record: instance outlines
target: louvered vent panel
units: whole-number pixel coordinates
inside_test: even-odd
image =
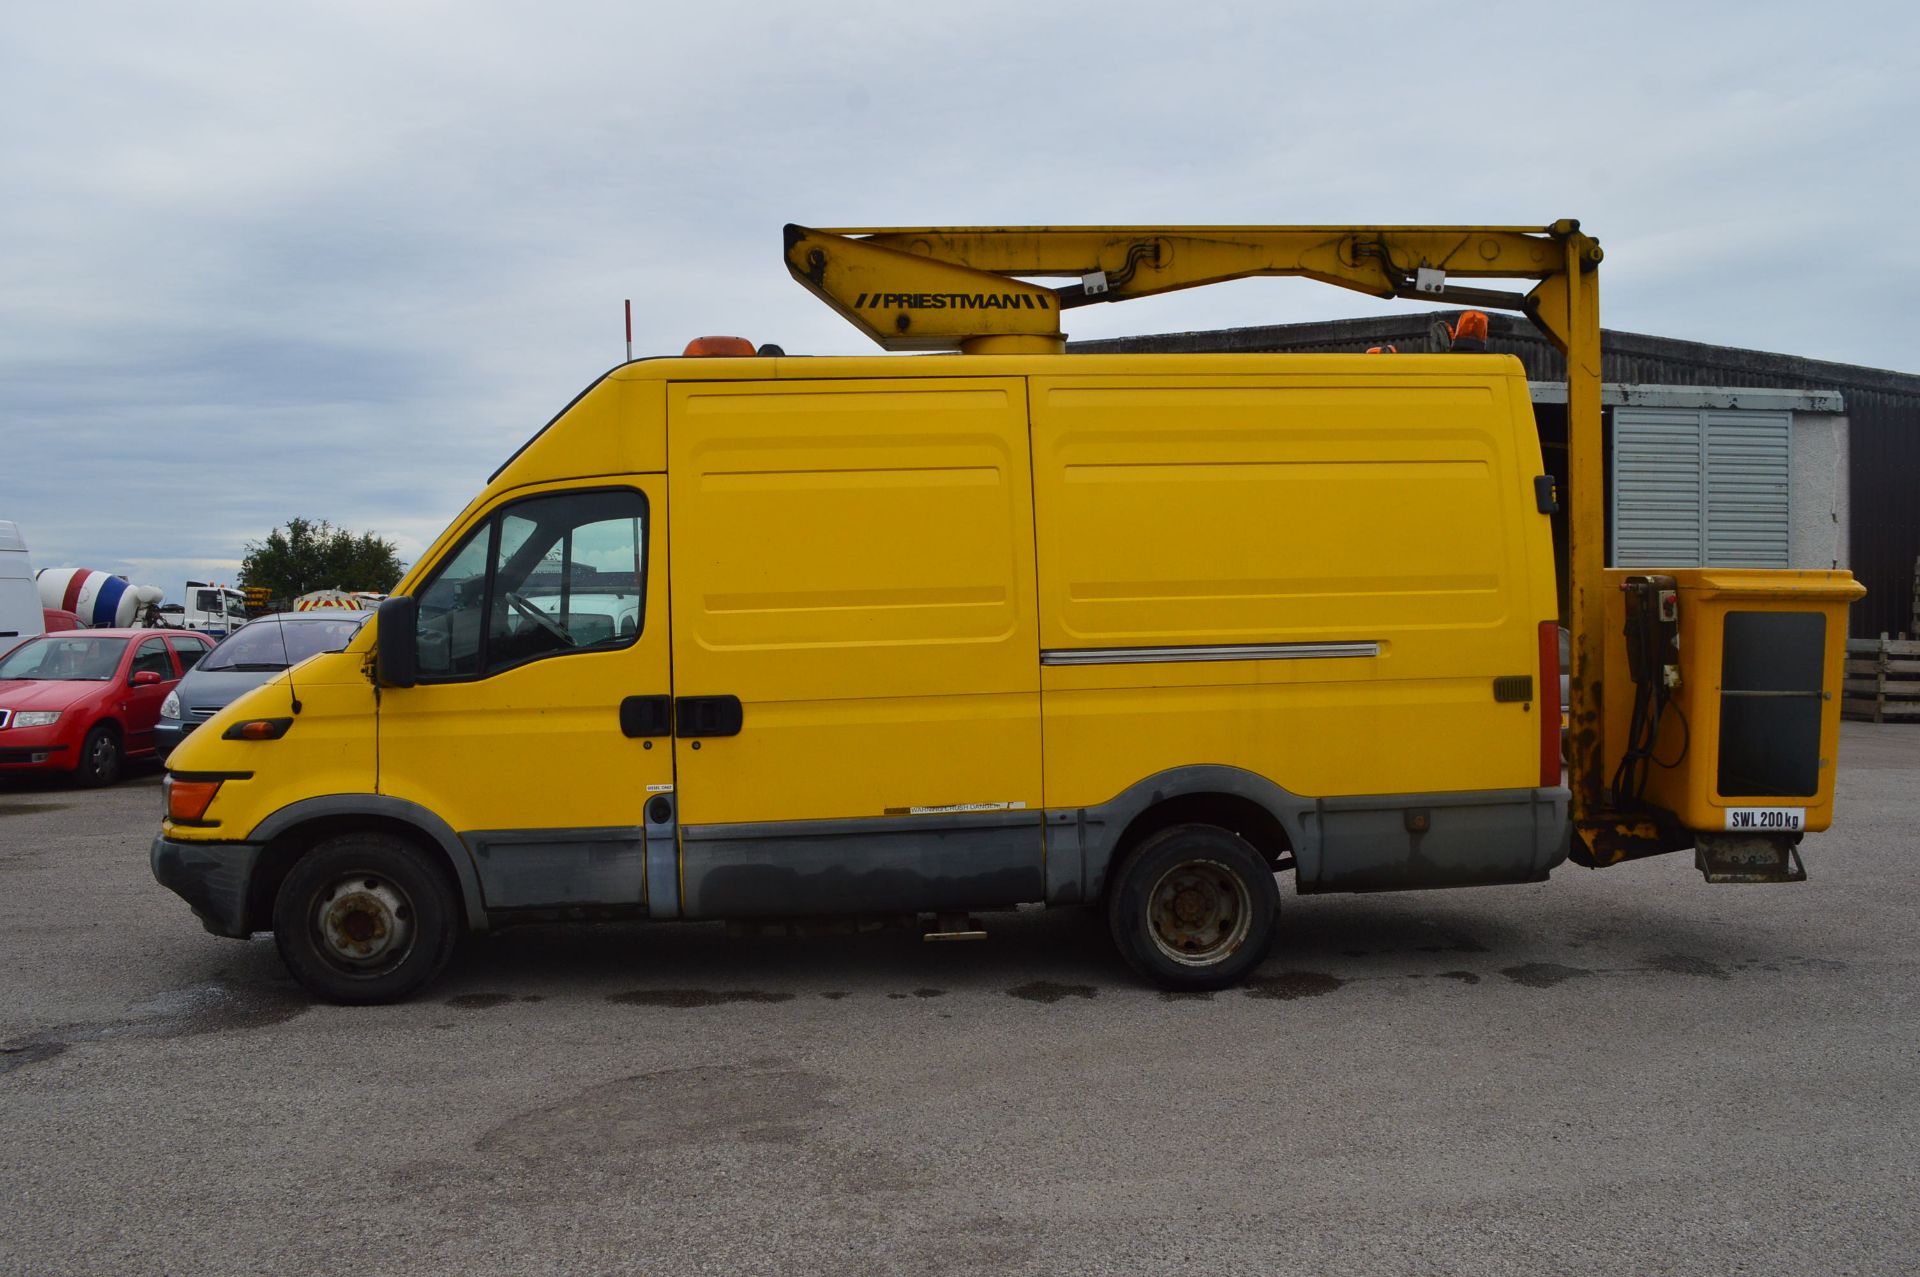
[[[1710,412],[1705,413],[1707,448],[1707,563],[1720,566],[1780,568],[1789,567],[1790,413]]]
[[[1705,546],[1701,510],[1704,474],[1699,413],[1694,411],[1616,408],[1614,413],[1613,494],[1614,565],[1622,567],[1688,566],[1702,564]]]

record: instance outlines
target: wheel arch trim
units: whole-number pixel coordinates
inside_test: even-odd
[[[1265,810],[1282,827],[1300,868],[1310,875],[1318,870],[1319,845],[1311,827],[1301,816],[1313,809],[1314,799],[1301,797],[1252,772],[1228,765],[1188,765],[1168,769],[1140,780],[1107,802],[1085,808],[1050,810],[1046,817],[1048,903],[1060,904],[1100,901],[1123,836],[1142,814],[1170,800],[1212,794],[1241,799]]]
[[[453,869],[469,931],[485,930],[488,922],[483,892],[471,852],[450,826],[424,806],[406,800],[378,794],[343,794],[304,799],[276,811],[257,824],[247,837],[248,842],[266,845],[314,821],[364,816],[402,824],[431,840]]]

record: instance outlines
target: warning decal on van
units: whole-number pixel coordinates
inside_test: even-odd
[[[1025,809],[1026,805],[1022,800],[1018,802],[968,803],[934,806],[892,807],[884,809],[884,815],[917,815],[992,812]]]

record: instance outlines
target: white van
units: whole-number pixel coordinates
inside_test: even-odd
[[[41,634],[44,630],[44,620],[25,541],[15,522],[0,520],[0,654],[27,638]]]

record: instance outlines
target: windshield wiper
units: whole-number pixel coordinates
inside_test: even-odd
[[[288,668],[287,664],[279,663],[236,663],[207,667],[207,672],[268,672],[284,670]]]

